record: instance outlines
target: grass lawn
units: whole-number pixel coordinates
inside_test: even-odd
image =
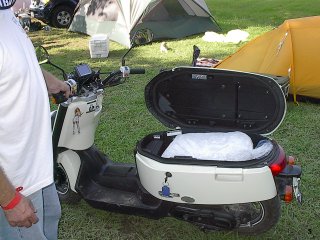
[[[142,67],[146,69],[146,74],[133,76],[124,84],[107,90],[105,94],[104,107],[100,125],[97,130],[96,145],[105,152],[115,161],[134,162],[133,152],[136,142],[149,133],[166,129],[147,111],[144,101],[144,87],[148,81],[158,73],[161,68],[190,65],[192,57],[192,47],[195,43],[201,50],[201,56],[222,59],[235,51],[244,44],[237,45],[228,43],[208,43],[203,41],[202,34],[179,40],[169,40],[168,44],[171,49],[167,54],[159,52],[160,42],[155,42],[149,45],[136,48],[127,56],[127,65],[134,67]],[[286,118],[280,127],[272,136],[285,149],[288,154],[296,156],[297,163],[303,167],[302,190],[305,199],[302,207],[295,202],[288,205],[282,204],[282,216],[277,226],[268,232],[258,237],[258,239],[320,239],[320,166],[319,162],[320,156],[320,129],[319,125],[320,113],[320,105],[312,103],[301,103],[298,107],[289,101]],[[189,223],[170,218],[155,220],[121,214],[112,213],[95,209],[82,201],[76,205],[62,205],[63,213],[59,229],[59,239],[195,239],[257,239],[239,236],[232,232],[215,232],[205,233]],[[320,8],[320,0],[280,0],[267,0],[263,1],[251,0],[206,0],[215,18],[225,33],[233,29],[239,29],[250,32],[250,40],[279,25],[286,19],[317,15]],[[43,44],[48,50],[53,62],[70,72],[77,63],[88,63],[93,67],[107,70],[119,69],[121,56],[125,53],[126,49],[118,44],[111,41],[109,57],[105,59],[90,59],[88,44],[90,37],[57,29],[48,32],[40,31],[29,34],[35,45]],[[58,75],[59,71],[48,67],[49,70]]]

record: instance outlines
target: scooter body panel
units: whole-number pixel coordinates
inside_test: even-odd
[[[78,150],[82,150],[87,149],[93,145],[94,141],[95,131],[98,124],[102,108],[102,94],[97,94],[91,99],[85,99],[82,101],[76,101],[69,104],[67,112],[64,121],[58,145],[58,147],[64,147],[69,149]]]
[[[152,195],[160,199],[179,203],[202,204],[229,204],[251,202],[261,201],[270,199],[276,196],[277,192],[273,176],[268,166],[247,169],[243,168],[224,168],[213,166],[196,166],[172,164],[166,164],[156,161],[137,153],[136,156],[136,161],[138,172],[142,186]]]

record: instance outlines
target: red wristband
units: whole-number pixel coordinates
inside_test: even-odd
[[[8,205],[4,206],[1,206],[3,210],[9,210],[14,208],[20,201],[22,197],[20,193],[17,190],[15,193],[15,196]]]

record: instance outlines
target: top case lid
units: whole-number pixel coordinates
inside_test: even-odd
[[[240,131],[248,133],[268,134],[273,132],[281,123],[284,118],[286,109],[286,101],[283,93],[279,85],[274,78],[270,76],[245,72],[209,68],[189,67],[181,67],[170,70],[161,72],[148,83],[145,89],[145,99],[148,110],[162,123],[168,127],[172,128],[179,127],[183,129],[193,129],[215,131]]]

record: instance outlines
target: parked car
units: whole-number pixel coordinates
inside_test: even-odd
[[[79,1],[80,0],[32,0],[30,7],[31,16],[36,18],[51,26],[59,28],[67,28],[70,24],[72,19],[73,13]]]

